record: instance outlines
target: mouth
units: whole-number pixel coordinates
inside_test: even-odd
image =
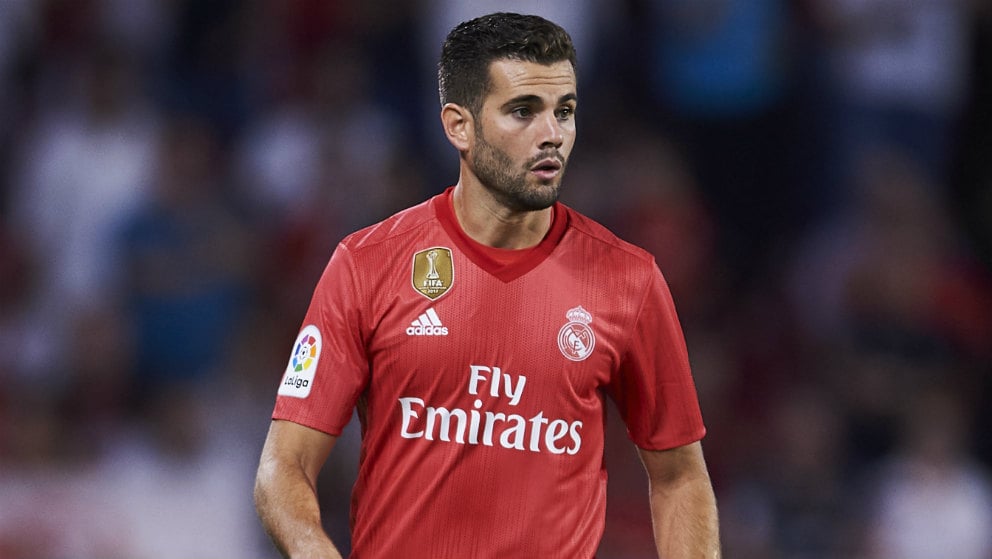
[[[537,176],[540,179],[546,181],[551,180],[558,176],[563,168],[563,164],[559,159],[553,158],[547,158],[539,161],[530,168],[530,172]]]

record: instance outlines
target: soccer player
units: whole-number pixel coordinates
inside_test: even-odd
[[[575,50],[565,30],[541,17],[498,13],[464,22],[451,31],[443,46],[439,74],[442,127],[460,156],[459,182],[441,194],[345,238],[336,248],[317,286],[282,379],[258,471],[255,495],[259,517],[283,556],[295,558],[341,557],[321,526],[314,481],[356,406],[362,429],[360,464],[351,504],[353,558],[510,559],[593,558],[604,530],[606,474],[603,468],[605,398],[614,399],[647,471],[650,505],[659,557],[669,559],[719,557],[716,503],[700,445],[704,430],[682,333],[666,283],[652,256],[556,200],[576,134]]]

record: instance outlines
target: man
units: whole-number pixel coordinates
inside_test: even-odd
[[[264,525],[283,555],[294,558],[341,557],[321,527],[314,480],[356,406],[362,427],[361,465],[351,500],[353,558],[593,558],[604,528],[606,475],[603,466],[605,397],[613,397],[641,454],[650,482],[649,496],[659,556],[667,559],[719,557],[715,500],[699,442],[704,432],[682,335],[668,289],[652,257],[556,200],[575,137],[576,84],[574,48],[562,28],[537,16],[492,14],[456,26],[444,43],[440,67],[441,121],[447,137],[460,154],[460,181],[443,193],[344,239],[333,254],[315,292],[283,378],[258,471],[255,502]]]

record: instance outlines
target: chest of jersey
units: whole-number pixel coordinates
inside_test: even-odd
[[[404,438],[420,438],[544,452],[573,454],[581,448],[583,431],[602,421],[603,389],[620,362],[625,315],[605,303],[612,298],[608,277],[601,277],[566,257],[549,257],[530,272],[508,282],[482,268],[455,249],[443,245],[415,249],[407,266],[396,266],[383,275],[376,306],[379,310],[367,350],[372,374],[367,402],[379,412],[371,416]]]

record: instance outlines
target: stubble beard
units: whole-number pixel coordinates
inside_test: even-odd
[[[513,211],[538,211],[550,207],[558,200],[562,177],[565,170],[565,159],[556,151],[542,154],[530,160],[521,167],[516,167],[508,154],[486,141],[480,130],[476,135],[476,151],[470,162],[473,172],[482,184],[500,204]],[[549,157],[558,159],[563,166],[553,181],[537,181],[532,184],[528,184],[530,168],[538,162]]]

